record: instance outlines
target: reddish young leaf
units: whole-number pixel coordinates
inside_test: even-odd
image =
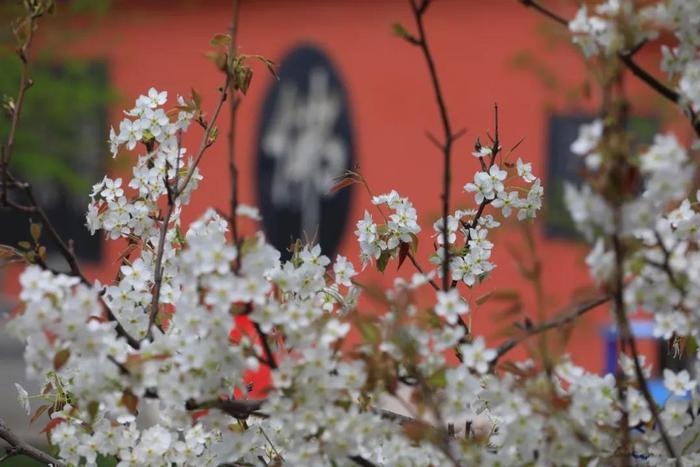
[[[56,371],[63,367],[68,360],[70,356],[70,350],[64,349],[55,354],[53,362],[54,368]]]
[[[401,267],[407,256],[408,255],[411,244],[402,242],[400,245],[399,249],[398,264],[397,269],[398,271]]]
[[[47,424],[41,431],[41,433],[49,433],[50,431],[61,423],[65,421],[64,419],[58,417],[50,420]]]
[[[137,396],[132,393],[132,392],[128,390],[123,393],[120,403],[124,406],[129,410],[129,412],[135,415],[137,414],[137,409],[139,400]]]
[[[40,405],[42,406],[38,407],[34,414],[31,418],[30,420],[30,424],[31,424],[39,418],[42,414],[46,412],[46,410],[51,406],[47,405]]]
[[[409,439],[415,442],[421,441],[429,437],[431,428],[427,423],[421,421],[415,420],[405,422],[400,426],[405,436]]]
[[[330,193],[334,193],[355,183],[355,180],[351,178],[344,178],[341,180],[332,187],[331,187],[329,191]]]
[[[210,410],[208,409],[203,409],[192,412],[191,417],[194,425],[195,424],[196,424],[198,420],[199,419],[209,414]]]

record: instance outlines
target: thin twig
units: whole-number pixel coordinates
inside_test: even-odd
[[[418,272],[422,274],[427,277],[424,272],[422,268],[417,262],[414,256],[414,255],[410,254],[410,253],[406,255],[410,260]],[[441,289],[440,288],[436,282],[432,279],[428,279],[428,283],[431,285],[433,289],[437,291]]]
[[[21,67],[19,88],[17,98],[14,104],[10,126],[6,143],[0,147],[0,167],[2,182],[2,191],[0,191],[0,200],[6,207],[8,198],[8,170],[11,159],[16,134],[27,90],[32,86],[33,82],[29,76],[28,61],[27,53],[32,41],[34,35],[36,20],[33,14],[28,17],[30,24],[28,28],[28,35],[25,42],[18,48],[17,53],[21,63]]]
[[[442,262],[442,289],[446,291],[450,288],[449,274],[450,253],[447,245],[448,231],[448,218],[450,206],[451,160],[451,151],[453,142],[456,138],[452,131],[449,116],[432,54],[429,48],[423,22],[423,16],[430,4],[430,0],[424,0],[419,4],[414,0],[409,0],[411,5],[418,32],[417,38],[410,37],[408,42],[420,48],[423,53],[428,68],[443,129],[444,142],[439,142],[434,137],[430,139],[441,148],[443,155],[442,206],[442,237],[445,245]]]
[[[199,148],[194,158],[194,162],[182,184],[176,188],[176,197],[182,193],[189,183],[204,154],[208,148],[213,142],[210,138],[214,125],[227,98],[228,90],[231,80],[231,76],[227,72],[225,83],[220,89],[220,97],[214,112],[211,118],[205,127],[205,131]]]
[[[268,338],[267,334],[265,333],[257,322],[253,321],[254,326],[260,338],[266,357],[265,363],[272,369],[277,369],[278,367],[271,348],[267,338]]]
[[[266,401],[265,399],[252,400],[226,399],[218,399],[200,402],[191,399],[186,401],[185,408],[189,410],[217,409],[237,419],[245,419],[252,415],[259,416],[264,418],[268,416],[260,412],[260,410]]]
[[[624,65],[636,76],[647,84],[659,94],[668,100],[678,105],[678,102],[680,97],[679,94],[663,84],[642,68],[633,60],[631,53],[624,53],[622,52],[617,55]]]
[[[43,463],[57,467],[67,467],[67,464],[36,448],[21,440],[18,436],[13,433],[2,418],[0,418],[0,438],[7,442],[9,446],[6,457],[9,457],[17,455],[24,455]]]
[[[148,328],[145,338],[152,339],[152,328],[155,322],[158,313],[160,293],[163,275],[163,265],[162,263],[166,238],[168,227],[175,205],[173,196],[169,194],[168,206],[164,220],[163,218],[159,237],[159,241],[155,263],[154,282],[152,293],[152,300],[150,306]]]
[[[238,107],[240,103],[240,99],[236,98],[235,89],[232,81],[229,86],[230,97],[230,119],[228,137],[228,148],[230,181],[231,185],[230,214],[229,221],[232,231],[233,244],[239,247],[239,235],[237,222],[238,192],[238,170],[235,160],[235,135],[237,112]],[[233,14],[230,30],[230,54],[237,54],[236,38],[239,21],[239,0],[233,0],[232,8]]]
[[[166,213],[162,221],[159,237],[159,241],[154,268],[154,282],[152,294],[152,299],[149,308],[148,328],[144,339],[153,339],[152,329],[155,323],[158,311],[163,272],[163,267],[162,263],[166,238],[168,227],[171,217],[176,205],[176,201],[184,191],[188,185],[200,162],[205,152],[213,143],[211,136],[216,121],[227,98],[228,90],[231,80],[231,76],[227,73],[224,85],[220,90],[220,96],[214,112],[206,126],[198,151],[194,157],[194,162],[190,168],[187,175],[181,184],[177,183],[174,187],[170,187],[169,179],[165,179],[165,185],[168,192],[168,204]],[[181,154],[177,154],[178,159]]]
[[[533,8],[556,22],[568,28],[568,21],[564,18],[558,15],[544,7],[539,4],[533,0],[521,0],[521,2],[524,6]]]
[[[494,367],[500,358],[522,342],[530,337],[552,329],[560,328],[572,322],[589,311],[611,300],[611,295],[606,294],[581,304],[568,308],[550,320],[544,321],[527,329],[521,334],[511,338],[501,344],[497,349],[497,354],[495,358],[490,364]]]
[[[615,256],[615,262],[616,266],[615,270],[614,283],[615,290],[613,295],[615,307],[614,306],[618,329],[618,334],[622,347],[629,346],[634,363],[636,380],[644,398],[656,422],[663,443],[670,457],[674,459],[676,466],[680,467],[682,465],[658,412],[658,408],[648,388],[646,378],[643,372],[640,364],[635,340],[632,334],[628,318],[626,312],[624,300],[623,266],[624,254],[623,247],[617,233],[612,236],[613,249]],[[619,224],[616,229],[619,231]]]
[[[11,206],[16,210],[30,214],[35,213],[39,218],[44,227],[66,261],[70,269],[70,274],[79,278],[84,285],[91,285],[87,278],[82,271],[75,253],[63,239],[47,216],[45,212],[38,203],[34,195],[33,190],[30,184],[25,182],[16,182],[16,186],[22,189],[30,204],[27,206],[20,206],[11,202]]]
[[[228,414],[238,419],[246,419],[250,416],[256,416],[266,418],[270,416],[264,412],[263,408],[268,399],[218,399],[202,401],[198,401],[191,399],[186,401],[185,408],[190,411],[208,409],[216,409]],[[378,415],[383,419],[394,421],[400,424],[418,422],[414,418],[383,409],[372,408],[370,411]],[[158,398],[157,393],[152,392],[146,397],[153,398]]]
[[[663,239],[658,231],[655,231],[656,240],[664,256],[663,262],[661,265],[657,265],[651,262],[648,263],[653,264],[656,266],[660,266],[662,270],[666,273],[672,285],[680,292],[681,296],[681,302],[685,298],[686,294],[685,288],[679,281],[676,275],[672,269],[670,264],[671,256],[671,252],[664,246]]]
[[[374,463],[359,455],[354,455],[352,456],[348,456],[348,458],[356,464],[362,467],[379,467]]]
[[[614,312],[619,330],[619,338],[623,353],[627,343],[634,344],[634,339],[631,333],[626,314],[624,299],[624,255],[620,239],[617,233],[612,236],[613,247],[615,258],[615,268],[613,280],[613,294]],[[630,443],[629,436],[629,429],[628,396],[628,392],[625,384],[626,376],[625,372],[619,372],[616,376],[616,384],[618,391],[618,400],[620,404],[620,410],[622,415],[621,422],[623,460],[627,460],[624,465],[629,465],[629,447]],[[620,213],[618,207],[615,225],[615,231],[620,232]],[[644,380],[640,380],[640,385],[645,385]]]

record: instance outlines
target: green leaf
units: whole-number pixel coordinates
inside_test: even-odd
[[[226,60],[227,54],[217,51],[211,51],[204,54],[204,55],[213,62],[219,70],[224,71],[226,68]]]
[[[416,254],[419,242],[418,236],[412,233],[408,235],[411,235],[410,252],[413,256],[414,255]]]
[[[210,39],[210,44],[215,47],[226,47],[230,46],[231,42],[231,36],[228,34],[215,34],[211,40]]]
[[[398,22],[396,22],[392,24],[392,30],[395,35],[401,38],[406,39],[411,37],[410,33],[406,30],[402,24]]]
[[[377,261],[377,267],[380,272],[384,272],[385,269],[391,256],[389,251],[383,251],[378,260]]]
[[[234,72],[234,88],[239,90],[245,95],[249,87],[253,74],[252,69],[246,66],[241,65],[237,67]]]
[[[446,377],[446,368],[440,368],[435,372],[428,378],[428,382],[432,387],[439,388],[445,388],[447,384]]]
[[[365,342],[371,344],[375,344],[379,343],[381,337],[381,333],[378,327],[374,323],[366,322],[360,322],[358,325],[359,330]]]
[[[211,130],[208,139],[210,144],[214,142],[217,138],[219,133],[218,127],[214,126]]]
[[[92,401],[87,405],[88,411],[89,416],[90,415],[92,421],[96,418],[99,408],[99,402],[97,401]]]
[[[201,105],[202,101],[201,95],[193,88],[191,88],[191,98],[193,103],[194,103],[196,110],[197,110],[201,109]]]

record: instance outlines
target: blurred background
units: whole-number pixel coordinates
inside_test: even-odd
[[[428,257],[434,252],[431,223],[440,216],[442,157],[425,133],[441,134],[436,104],[422,53],[393,33],[395,22],[412,32],[415,28],[408,3],[400,0],[241,0],[237,42],[241,53],[263,55],[278,64],[279,81],[258,66],[253,81],[238,110],[236,140],[242,203],[260,206],[265,234],[282,251],[297,237],[319,240],[326,255],[344,254],[357,263],[359,250],[353,234],[355,223],[371,205],[367,193],[358,186],[330,194],[333,179],[349,168],[358,168],[376,194],[395,189],[415,203],[422,227],[417,261],[428,270]],[[511,223],[494,233],[496,269],[488,282],[464,293],[472,305],[471,324],[494,345],[514,331],[513,321],[537,320],[533,285],[521,272],[536,257],[541,261],[545,288],[544,315],[556,314],[572,302],[595,293],[583,261],[588,249],[576,234],[563,202],[563,181],[581,183],[579,160],[568,151],[580,124],[594,119],[600,99],[584,59],[568,41],[564,29],[513,0],[435,0],[426,17],[426,29],[454,127],[467,129],[455,145],[452,194],[455,209],[473,207],[473,198],[461,189],[479,167],[471,153],[477,136],[486,142],[494,130],[494,103],[498,103],[501,141],[507,150],[523,140],[511,156],[533,162],[534,173],[543,178],[546,199],[543,214],[526,229]],[[124,244],[89,235],[84,223],[90,189],[106,173],[128,179],[136,154],[122,153],[112,160],[106,143],[110,124],[116,125],[138,95],[153,87],[169,93],[170,102],[194,88],[203,96],[203,107],[211,110],[224,77],[206,57],[212,35],[229,31],[232,19],[231,0],[59,0],[57,16],[43,19],[31,55],[34,85],[29,92],[12,163],[15,171],[34,183],[41,202],[61,233],[71,239],[89,277],[111,282]],[[606,307],[599,307],[569,331],[547,337],[553,349],[569,351],[575,360],[592,370],[603,371],[615,347],[606,346],[605,328],[610,322]],[[183,215],[187,224],[211,206],[228,211],[230,192],[225,135],[229,114],[220,118],[221,137],[202,160],[203,183]],[[689,140],[689,130],[667,104],[629,76],[627,87],[633,102],[632,130],[640,146],[650,141],[656,131],[674,127],[682,140]],[[21,346],[0,332],[0,414],[22,433],[37,436],[41,426],[30,426],[15,399],[14,382],[24,381]],[[15,1],[1,5],[0,94],[15,96],[19,73],[9,26]],[[0,210],[0,243],[13,245],[29,236],[29,219]],[[4,315],[16,306],[18,265],[0,269],[0,312]],[[407,262],[398,272],[392,264],[383,275],[367,269],[360,281],[389,286],[397,276],[408,277],[414,272]],[[578,1],[545,2],[565,17],[573,17]],[[655,69],[658,47],[646,47],[637,57],[642,64]],[[641,346],[652,361],[659,363],[659,344],[651,341]],[[183,143],[192,149],[201,134],[194,127]],[[6,137],[9,119],[0,119],[0,136]],[[527,356],[527,345],[511,355],[514,359]],[[60,257],[52,258],[57,268],[65,268]],[[525,235],[531,235],[535,248],[530,248]],[[371,311],[375,305],[368,301],[362,305]]]

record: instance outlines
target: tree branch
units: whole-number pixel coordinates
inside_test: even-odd
[[[144,339],[152,339],[153,336],[152,331],[156,319],[159,306],[160,291],[162,282],[163,268],[162,263],[166,236],[169,222],[175,207],[175,202],[187,187],[206,150],[214,143],[211,137],[215,123],[227,98],[228,90],[231,79],[231,75],[227,73],[224,85],[220,89],[220,97],[216,106],[213,114],[206,126],[198,151],[194,157],[194,161],[187,175],[181,185],[177,178],[175,187],[171,188],[168,180],[165,181],[165,185],[168,192],[168,204],[166,213],[162,221],[155,263],[154,276],[153,294],[151,303],[149,307],[149,317],[147,333]],[[181,154],[177,154],[178,160]]]
[[[671,283],[681,294],[681,303],[686,296],[685,287],[680,283],[670,264],[671,256],[671,252],[665,246],[662,238],[659,232],[655,231],[656,240],[664,256],[663,263],[659,264],[647,260],[647,263],[659,268],[665,272]]]
[[[266,402],[266,399],[219,399],[196,402],[193,398],[186,401],[185,408],[190,411],[208,409],[216,409],[228,414],[238,419],[245,419],[252,415],[266,418],[269,416],[261,410]],[[418,421],[411,417],[403,415],[384,409],[371,408],[371,411],[384,419],[394,421],[401,424]],[[151,394],[150,397],[158,398],[157,394]]]
[[[354,462],[356,464],[362,467],[377,467],[377,465],[363,457],[359,455],[356,455],[352,456],[348,456],[350,460]]]
[[[0,418],[0,438],[6,441],[9,445],[6,457],[9,457],[19,455],[25,455],[37,461],[42,462],[48,465],[52,465],[56,467],[68,467],[65,463],[42,451],[21,440],[18,436],[13,433],[2,418]]]
[[[414,0],[409,0],[411,5],[418,32],[418,38],[411,38],[408,42],[420,48],[423,53],[429,72],[444,133],[442,144],[438,142],[443,154],[442,207],[442,233],[445,246],[442,264],[442,289],[447,290],[451,287],[448,275],[449,270],[450,254],[447,244],[448,232],[448,219],[450,204],[451,164],[451,151],[455,136],[452,131],[446,104],[443,95],[433,57],[428,44],[423,22],[423,15],[430,4],[430,0],[424,0],[419,4]]]
[[[194,157],[195,161],[181,185],[177,187],[175,192],[176,198],[180,195],[188,185],[206,150],[213,142],[210,138],[216,121],[219,115],[224,103],[227,99],[228,89],[231,82],[231,76],[227,72],[225,83],[220,89],[220,97],[214,112],[211,118],[206,126],[204,134],[197,153]]]
[[[17,211],[23,212],[27,214],[35,214],[39,217],[40,221],[57,247],[61,255],[67,263],[70,269],[70,274],[79,278],[84,285],[91,285],[87,278],[82,271],[75,253],[63,239],[47,216],[45,212],[37,202],[30,184],[25,182],[14,181],[14,186],[22,190],[29,201],[29,205],[24,206],[8,201],[8,205]],[[9,171],[7,176],[12,177]]]
[[[416,269],[419,273],[424,275],[425,276],[424,270],[422,268],[417,262],[414,255],[409,252],[407,256],[410,260]],[[428,282],[434,290],[438,291],[440,288],[436,282],[432,279],[429,279]]]
[[[28,34],[25,41],[16,51],[21,63],[20,81],[17,99],[14,104],[8,137],[5,144],[0,147],[0,167],[2,183],[2,189],[0,192],[0,202],[6,206],[8,199],[8,170],[14,146],[15,137],[24,103],[27,90],[31,87],[33,83],[29,76],[27,52],[31,44],[36,26],[36,17],[30,14],[27,19],[31,22],[28,28]]]
[[[635,376],[643,396],[655,420],[663,443],[670,457],[675,459],[675,466],[680,467],[682,465],[663,423],[659,416],[659,411],[655,401],[648,388],[646,379],[639,362],[639,358],[635,340],[631,330],[626,312],[623,294],[624,290],[623,276],[624,274],[623,267],[624,253],[621,241],[617,233],[612,236],[613,250],[615,254],[614,299],[616,320],[617,320],[619,340],[623,349],[628,345],[632,353],[632,357],[634,362]],[[619,232],[619,224],[615,229]]]
[[[230,118],[228,137],[228,154],[229,158],[228,162],[231,186],[230,213],[229,222],[231,226],[233,242],[236,247],[239,247],[239,235],[237,222],[238,192],[238,169],[235,160],[235,135],[237,112],[238,107],[240,103],[240,99],[236,97],[233,81],[229,85],[229,92],[231,97],[229,110]],[[236,39],[239,20],[239,0],[233,0],[233,16],[230,31],[231,40],[230,49],[231,54],[237,54]]]
[[[257,322],[251,320],[260,338],[266,357],[265,363],[272,369],[277,369],[278,367],[269,343],[267,339],[267,334],[265,333]]]
[[[664,85],[649,73],[638,65],[633,59],[631,53],[627,52],[622,52],[617,55],[624,65],[636,76],[643,81],[659,94],[668,100],[678,105],[680,95],[675,91]]]
[[[168,227],[174,208],[174,199],[169,190],[168,205],[165,217],[162,221],[155,264],[154,278],[154,282],[150,307],[149,316],[148,329],[145,338],[152,339],[152,328],[155,322],[158,313],[160,293],[162,283],[163,271],[163,267],[162,263]],[[168,182],[166,179],[166,186],[168,186]]]
[[[544,15],[548,17],[558,23],[568,28],[568,21],[564,18],[558,15],[544,7],[540,5],[534,0],[520,0],[525,7],[529,7],[534,9]]]
[[[608,294],[597,297],[587,302],[568,308],[550,320],[544,321],[527,329],[521,334],[511,338],[501,344],[497,349],[497,354],[495,358],[491,363],[491,367],[494,368],[500,358],[522,342],[530,337],[552,329],[558,328],[572,322],[589,311],[611,300],[612,296]]]
[[[265,418],[266,414],[259,412],[266,399],[253,400],[221,399],[200,402],[190,399],[186,402],[185,409],[190,410],[217,409],[237,419],[245,419],[252,415],[259,416]]]

